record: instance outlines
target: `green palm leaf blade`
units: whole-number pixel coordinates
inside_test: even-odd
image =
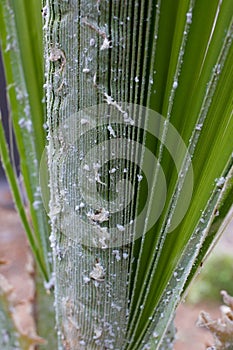
[[[36,255],[39,266],[45,278],[48,279],[50,268],[48,260],[48,220],[42,204],[39,182],[39,166],[41,157],[45,144],[45,132],[43,127],[44,121],[44,109],[42,101],[43,96],[42,85],[43,87],[42,35],[40,6],[39,2],[32,3],[9,1],[7,0],[0,3],[1,33],[1,47],[7,83],[7,92],[10,108],[9,112],[13,127],[20,159],[20,169],[22,173],[26,192],[29,204],[33,227],[33,233],[29,238],[33,250],[38,252]],[[18,196],[14,198],[16,207],[20,211],[21,203]],[[29,226],[25,219],[23,224]],[[15,183],[10,186],[15,188]],[[13,177],[8,179],[12,181]]]
[[[38,313],[36,321],[39,333],[48,340],[51,347],[56,347],[56,343],[54,327],[55,321],[53,306],[53,295],[48,296],[45,292],[44,283],[50,279],[51,269],[51,259],[48,255],[48,244],[49,230],[48,219],[42,203],[39,179],[39,166],[41,157],[46,141],[44,126],[43,79],[42,25],[41,16],[41,6],[39,1],[28,2],[2,1],[0,5],[0,18],[1,22],[0,39],[1,53],[3,57],[7,86],[7,95],[9,107],[9,127],[13,128],[20,160],[20,170],[23,176],[24,189],[20,186],[15,167],[12,144],[8,145],[0,116],[0,156],[12,193],[15,205],[20,217],[37,264],[41,274],[35,282],[36,286],[36,300]],[[12,330],[12,339],[17,334],[18,342],[11,346],[24,349],[28,348],[30,339],[22,337]],[[10,322],[9,315],[4,309],[5,319]],[[30,206],[30,218],[26,207]],[[4,331],[4,324],[1,319],[1,326]],[[25,191],[27,198],[27,204],[25,200]]]
[[[136,4],[129,2],[124,6],[113,4],[99,10],[93,2],[85,9],[85,0],[70,14],[69,6],[50,8],[52,21],[47,24],[53,37],[47,37],[47,57],[55,63],[48,62],[47,69],[50,73],[48,82],[53,88],[48,90],[48,110],[49,116],[59,110],[59,124],[66,120],[70,113],[106,100],[110,111],[113,104],[119,110],[126,105],[116,103],[122,100],[143,104],[158,110],[174,125],[186,144],[189,155],[181,152],[177,144],[172,145],[179,158],[179,174],[163,144],[166,144],[166,122],[158,124],[162,142],[155,141],[148,135],[143,136],[143,143],[154,150],[166,175],[167,191],[165,207],[157,223],[148,231],[149,224],[141,224],[142,238],[132,243],[132,247],[124,248],[131,260],[118,265],[111,257],[111,251],[81,248],[78,244],[77,232],[72,233],[74,224],[69,224],[69,232],[63,236],[57,221],[53,228],[54,238],[59,237],[59,247],[65,248],[71,238],[69,253],[80,268],[75,272],[70,270],[68,253],[56,263],[57,279],[57,310],[60,326],[64,320],[64,314],[76,312],[82,314],[79,320],[72,321],[80,327],[80,344],[85,344],[92,348],[111,340],[106,337],[110,329],[104,330],[100,314],[108,325],[116,324],[119,329],[113,346],[126,349],[138,349],[147,346],[158,348],[174,310],[182,294],[189,275],[193,274],[198,262],[208,249],[210,242],[208,231],[214,218],[215,208],[229,208],[232,202],[229,194],[224,197],[225,187],[221,183],[222,179],[230,187],[232,143],[231,139],[232,131],[231,108],[232,94],[231,90],[232,78],[231,70],[232,52],[231,40],[232,32],[232,3],[213,1],[211,5],[206,1],[193,1],[173,2],[164,0],[155,4],[151,2]],[[77,100],[80,105],[76,107],[63,94],[62,79],[69,82],[69,86],[79,86],[76,91],[82,91]],[[84,58],[91,42],[97,42],[103,51],[103,39],[111,39],[113,46],[104,48],[104,53],[93,51],[89,69]],[[99,295],[88,276],[92,264],[96,267],[90,274],[97,273],[102,280],[101,270],[105,265],[107,273],[105,285],[99,287]],[[169,230],[188,195],[191,200],[187,213],[173,232]],[[155,201],[153,197],[157,182],[157,170],[150,165],[154,179],[148,213],[149,220],[153,219]],[[77,28],[72,30],[65,18],[60,29],[53,20],[60,13],[69,13],[70,23],[76,18]],[[51,134],[49,154],[53,154],[59,146],[59,133]],[[142,181],[135,206],[140,211],[146,191]],[[190,190],[186,177],[189,172],[191,157],[194,176],[194,188]],[[65,60],[71,71],[76,72],[73,79],[65,67],[64,78],[59,73],[59,67]],[[75,38],[67,44],[65,34],[78,29],[80,42]],[[63,282],[67,277],[80,282],[68,291]],[[75,347],[71,329],[64,332],[65,342]],[[52,183],[56,184],[55,168],[51,156],[49,160]],[[55,211],[59,209],[59,197],[55,185],[51,196],[56,204]],[[73,64],[73,50],[78,45],[80,54],[76,59],[80,66]],[[86,321],[96,314],[100,316],[87,328]],[[50,130],[54,130],[58,116],[50,119]],[[223,218],[221,213],[212,235],[212,240]],[[126,301],[129,300],[129,314],[125,324]],[[130,167],[131,178],[136,178],[136,168]],[[56,49],[49,57],[49,46],[52,42]],[[125,186],[125,198],[130,198],[130,190]],[[129,21],[130,26],[117,27],[125,21]],[[146,155],[142,153],[141,165],[147,161]],[[123,45],[115,45],[122,36],[124,40]],[[141,155],[138,148],[134,153],[135,159]],[[83,315],[81,305],[85,305],[87,314]],[[142,111],[138,111],[138,121],[142,120]],[[128,218],[132,217],[135,209],[131,208]],[[63,304],[64,294],[70,306]],[[112,312],[114,308],[118,310],[118,317]],[[79,298],[80,305],[76,305],[75,298]],[[155,332],[156,336],[152,342],[151,335]],[[122,338],[127,327],[126,339]],[[67,179],[66,169],[62,176]],[[69,135],[64,137],[72,139],[73,135]],[[124,284],[128,286],[123,294]],[[120,326],[119,317],[124,321]],[[168,22],[170,30],[165,30]],[[81,258],[75,260],[77,253]],[[107,287],[110,292],[106,297]],[[97,340],[97,333],[102,335]],[[204,15],[208,10],[208,18]],[[97,258],[97,266],[93,261]],[[130,273],[128,282],[128,268]],[[78,17],[79,10],[82,15]]]
[[[188,40],[184,56],[183,68],[179,75],[179,85],[175,86],[177,93],[172,101],[174,112],[168,112],[174,122],[179,122],[179,117],[183,119],[183,123],[175,124],[180,133],[185,132],[191,137],[188,133],[193,118],[197,131],[202,125],[200,121],[203,114],[207,114],[205,121],[206,125],[201,132],[199,143],[196,145],[195,136],[191,139],[189,151],[194,154],[192,161],[195,177],[194,191],[189,210],[179,229],[167,235],[160,243],[162,247],[161,254],[157,253],[156,245],[151,257],[159,256],[151,265],[143,263],[143,258],[148,259],[145,252],[153,246],[154,237],[148,235],[145,239],[145,246],[138,264],[138,286],[146,285],[138,293],[134,292],[137,299],[137,307],[131,307],[136,311],[134,316],[138,324],[149,323],[148,319],[152,318],[151,312],[156,309],[156,298],[169,281],[169,275],[178,262],[183,249],[188,243],[188,239],[192,239],[192,226],[194,222],[198,223],[200,214],[208,200],[209,193],[223,173],[229,158],[231,163],[232,141],[232,94],[231,90],[232,80],[232,72],[231,68],[232,56],[231,38],[232,28],[232,5],[227,1],[221,9],[209,49],[204,56],[206,61],[202,61],[202,68],[198,80],[203,79],[208,73],[211,78],[207,91],[208,95],[204,96],[204,102],[192,93],[192,88],[196,89],[196,95],[201,89],[195,85],[195,80],[186,87],[182,85],[183,77],[188,78],[188,74],[185,74],[185,64],[190,64],[189,60],[185,58],[193,48],[188,46]],[[191,108],[188,104],[189,95],[194,107],[200,103],[199,111]],[[168,193],[168,198],[174,198],[174,185]],[[221,77],[218,82],[217,67],[221,69],[224,65]],[[208,224],[208,219],[215,207],[213,206],[209,209],[209,215],[205,219]],[[194,6],[192,21],[193,28],[195,25],[195,8]],[[176,115],[175,102],[182,111]],[[232,202],[231,196],[225,204],[228,208]],[[159,343],[159,332],[156,332],[155,342]],[[220,98],[223,88],[226,100]],[[167,162],[167,171],[171,173],[173,169],[169,169],[169,163]],[[190,56],[198,60],[197,56],[190,52]],[[136,332],[135,323],[131,324],[132,329]],[[200,181],[200,188],[195,197],[199,181]],[[145,270],[148,274],[148,278],[145,283]],[[171,82],[177,81],[177,78],[171,77]],[[212,153],[208,145],[213,143]],[[183,97],[183,103],[180,99],[179,90]],[[184,107],[187,102],[188,107],[186,113]],[[142,343],[133,344],[132,349]],[[203,27],[197,21],[197,28]],[[151,267],[154,263],[153,278]],[[227,81],[224,71],[229,75]],[[164,167],[168,159],[164,158]],[[140,312],[139,305],[144,305]],[[164,325],[168,324],[165,316]],[[200,87],[207,86],[201,82]],[[165,216],[165,222],[170,218]],[[222,131],[218,128],[222,124]],[[206,186],[210,186],[208,193]],[[196,42],[190,40],[189,44]],[[202,172],[206,167],[206,173]],[[199,180],[198,170],[201,176]],[[219,85],[215,86],[217,80]],[[193,260],[191,255],[189,261]],[[224,145],[219,146],[223,141]],[[201,199],[206,202],[201,203]],[[219,37],[222,32],[222,38]],[[193,210],[193,204],[196,211]],[[193,254],[196,254],[194,249]],[[191,25],[190,34],[192,30]]]

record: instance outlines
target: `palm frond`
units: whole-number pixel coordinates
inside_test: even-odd
[[[218,238],[233,202],[233,142],[232,93],[233,77],[233,2],[229,0],[174,0],[112,2],[89,1],[57,2],[46,0],[44,26],[47,112],[49,132],[48,160],[43,156],[41,172],[44,199],[50,215],[52,226],[51,240],[55,265],[55,301],[60,347],[97,349],[101,347],[127,350],[156,349],[160,347],[177,305],[204,258]],[[34,236],[28,231],[32,246],[38,250],[37,258],[46,276],[49,270],[47,255],[47,219],[38,200],[38,165],[46,142],[43,128],[42,81],[41,24],[34,11],[39,11],[38,4],[17,3],[4,0],[0,7],[0,17],[3,24],[1,38],[14,129],[21,160],[21,167],[31,210]],[[12,188],[23,219],[27,223],[4,138],[1,144],[1,152]],[[115,246],[109,237],[108,232],[117,232]],[[165,178],[166,192],[159,188]],[[159,160],[153,164],[151,156]],[[49,174],[49,188],[46,180]]]
[[[43,85],[42,37],[42,26],[41,21],[40,6],[38,2],[27,4],[25,1],[21,3],[6,0],[0,3],[1,35],[1,47],[5,70],[7,85],[7,96],[9,101],[10,109],[9,114],[12,122],[18,150],[20,157],[20,171],[22,172],[24,184],[30,209],[33,228],[30,227],[29,219],[27,217],[23,208],[23,203],[17,183],[17,176],[14,172],[2,128],[1,151],[1,156],[12,189],[16,207],[20,214],[32,248],[34,252],[40,268],[45,278],[48,279],[50,269],[48,259],[48,220],[42,204],[39,182],[39,168],[41,156],[45,145],[45,131],[43,127],[44,121],[43,93],[42,89]]]

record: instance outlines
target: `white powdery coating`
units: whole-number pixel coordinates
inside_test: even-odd
[[[32,131],[32,121],[30,120],[26,120],[25,118],[21,118],[18,122],[18,123],[21,128],[25,128],[29,133]]]
[[[152,335],[155,339],[156,338],[158,337],[158,334],[155,330]]]
[[[138,181],[139,182],[141,182],[143,178],[143,176],[141,175],[137,175]]]
[[[113,249],[112,254],[115,255],[116,260],[119,261],[121,260],[121,258],[119,250],[114,250]]]
[[[33,207],[35,210],[39,209],[39,208],[42,203],[41,201],[34,201],[33,203]]]
[[[28,105],[26,105],[24,109],[24,112],[27,118],[28,117],[29,119],[30,115],[30,106]]]
[[[102,329],[100,328],[98,328],[94,330],[95,336],[94,334],[93,339],[99,339],[102,335]]]
[[[105,101],[106,101],[108,105],[112,105],[114,107],[121,113],[122,113],[123,117],[125,123],[130,123],[128,124],[134,125],[134,120],[129,116],[127,112],[123,110],[121,106],[109,95],[106,93],[104,93]]]
[[[117,224],[116,226],[118,230],[122,232],[125,231],[125,227],[123,225]]]
[[[78,210],[85,207],[85,205],[82,201],[80,204],[75,206],[75,210]]]
[[[89,165],[85,164],[83,167],[84,170],[89,171],[90,171],[90,169]]]
[[[173,89],[176,89],[178,87],[178,83],[179,82],[175,81],[173,83]]]
[[[104,50],[111,48],[111,41],[110,41],[106,38],[105,37],[102,45],[100,48],[101,51]]]
[[[54,287],[55,281],[55,275],[54,271],[51,275],[51,277],[49,281],[44,281],[44,286],[47,291],[48,291],[52,288]]]
[[[93,163],[93,169],[97,169],[96,170],[100,169],[101,165],[98,163]]]
[[[198,124],[197,124],[195,129],[199,131],[201,131],[203,125],[204,124],[200,123]]]
[[[103,266],[99,263],[96,263],[92,271],[91,271],[89,276],[93,279],[100,282],[104,281],[105,277],[105,274]]]
[[[192,12],[188,12],[186,15],[187,19],[187,23],[190,24],[192,23]]]
[[[90,41],[90,46],[95,46],[95,42],[96,43],[94,38],[91,38]]]
[[[85,284],[90,282],[91,279],[87,276],[83,276],[83,280]]]
[[[107,125],[109,126],[107,128],[110,133],[110,135],[114,137],[115,139],[116,135],[116,134],[114,130],[111,125]]]
[[[225,182],[225,178],[224,177],[220,177],[220,178],[216,180],[216,184],[218,187],[222,187],[223,186]]]
[[[102,237],[100,238],[99,239],[99,243],[101,244],[101,248],[103,249],[107,249],[108,248],[108,244],[106,242],[107,237]],[[103,232],[105,231],[103,229],[105,229],[105,228],[102,228],[102,231]],[[106,233],[107,233],[107,227],[106,229]]]
[[[102,208],[95,213],[91,212],[86,213],[88,214],[86,215],[92,220],[96,222],[101,223],[105,221],[108,221],[109,219],[109,211],[108,211],[103,208]],[[106,228],[102,228],[102,232],[104,229],[108,229]]]
[[[121,306],[117,305],[116,303],[112,302],[111,305],[112,308],[118,310],[116,311],[121,311],[122,307],[121,309]]]

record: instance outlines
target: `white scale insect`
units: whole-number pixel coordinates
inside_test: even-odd
[[[90,273],[89,275],[91,279],[93,279],[97,281],[98,282],[104,282],[105,278],[105,272],[103,266],[98,262],[96,262],[96,263],[93,268],[93,269]]]

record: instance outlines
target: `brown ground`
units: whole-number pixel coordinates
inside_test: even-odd
[[[18,217],[13,208],[9,192],[6,187],[0,186],[0,275],[5,276],[9,284],[13,287],[14,296],[15,310],[17,310],[17,316],[15,321],[22,332],[35,338],[35,325],[33,315],[33,305],[35,293],[33,278],[33,268],[32,259],[24,233]],[[200,311],[203,309],[208,312],[214,317],[219,317],[219,305],[199,305],[191,306],[183,303],[178,309],[175,322],[177,330],[177,339],[174,350],[205,350],[207,345],[213,344],[213,339],[209,332],[196,326],[196,322]],[[228,241],[225,245],[229,246]]]
[[[43,343],[43,340],[36,335],[36,328],[34,318],[34,304],[35,296],[34,273],[34,267],[33,260],[25,235],[18,216],[13,207],[10,194],[7,188],[0,185],[0,292],[4,293],[9,302],[10,312],[13,322],[22,339],[23,343],[28,344],[28,350],[33,350],[36,343]]]
[[[210,313],[213,318],[218,318],[220,315],[219,309],[217,305],[196,304],[195,306],[182,304],[178,307],[175,323],[177,330],[176,338],[177,338],[174,348],[174,350],[205,350],[207,346],[213,345],[213,338],[211,334],[205,329],[199,327],[198,328],[196,324],[200,311],[204,310]]]

